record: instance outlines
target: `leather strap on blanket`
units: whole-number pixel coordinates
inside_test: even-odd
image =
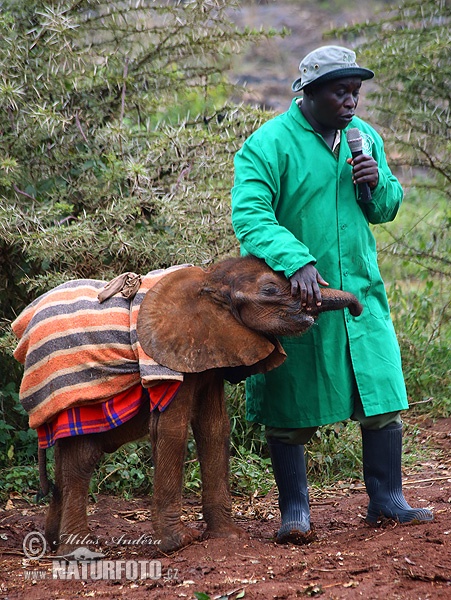
[[[118,276],[106,284],[103,289],[99,292],[98,297],[100,304],[115,294],[119,293],[125,298],[131,299],[135,296],[139,289],[142,280],[142,276],[131,272],[127,272]]]

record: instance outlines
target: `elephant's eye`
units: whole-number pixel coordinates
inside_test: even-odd
[[[279,290],[280,289],[276,286],[272,285],[265,285],[261,290],[262,295],[267,296],[273,296],[278,294]]]

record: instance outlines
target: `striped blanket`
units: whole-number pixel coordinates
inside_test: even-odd
[[[20,401],[29,415],[29,426],[35,429],[51,420],[61,412],[72,407],[103,402],[139,384],[147,388],[165,381],[183,382],[183,374],[172,370],[157,363],[144,353],[137,338],[136,326],[139,309],[146,292],[168,273],[179,268],[189,268],[188,264],[161,270],[153,271],[142,277],[141,284],[135,296],[131,299],[116,294],[100,304],[98,297],[99,291],[104,288],[105,282],[94,280],[76,280],[65,283],[39,297],[24,310],[12,324],[13,331],[20,340],[14,354],[15,358],[25,366],[20,392]]]

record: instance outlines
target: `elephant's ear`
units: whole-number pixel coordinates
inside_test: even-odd
[[[263,335],[252,330],[242,324],[232,315],[231,310],[226,301],[222,302],[218,297],[209,292],[205,285],[206,274],[200,267],[189,267],[171,272],[161,279],[145,296],[140,307],[137,324],[137,333],[142,349],[157,362],[179,372],[199,372],[215,368],[226,368],[225,378],[238,381],[253,373],[264,372],[282,364],[286,356],[277,340],[271,341]],[[238,367],[235,374],[229,368]]]

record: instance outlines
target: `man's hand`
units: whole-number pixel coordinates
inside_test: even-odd
[[[355,185],[366,183],[369,185],[370,189],[374,189],[378,185],[379,175],[378,166],[373,157],[362,154],[354,158],[347,159],[347,162],[352,165],[353,169],[352,170],[353,181]]]
[[[291,286],[291,293],[293,297],[300,295],[301,305],[307,307],[307,310],[311,310],[315,305],[320,306],[322,301],[321,297],[321,293],[318,283],[325,286],[329,285],[321,276],[313,264],[309,263],[296,271],[289,279]]]

